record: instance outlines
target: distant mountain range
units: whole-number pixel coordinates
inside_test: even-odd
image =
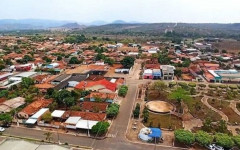
[[[121,20],[116,20],[112,22],[106,22],[100,20],[88,23],[84,23],[73,21],[60,21],[52,20],[30,19],[17,20],[9,19],[0,20],[0,31],[8,31],[31,30],[51,30],[68,31],[75,30],[80,32],[78,33],[102,34],[114,35],[114,34],[118,35],[122,34],[123,35],[135,36],[139,35],[141,36],[145,35],[150,36],[154,36],[165,35],[171,37],[196,37],[194,38],[203,37],[219,37],[234,38],[240,40],[240,23],[229,24],[213,23],[145,23],[137,22],[131,21],[133,22],[128,22]]]
[[[80,23],[82,22],[77,23],[76,21],[61,21],[53,20],[35,19],[23,19],[19,20],[11,19],[0,19],[0,31],[17,30],[28,30],[47,29],[52,29],[50,28],[61,29],[65,28],[68,29],[82,29],[86,27],[87,26],[98,26],[110,24],[127,24],[138,23],[136,22],[126,22],[122,20],[117,20],[112,22],[108,22],[102,21],[100,20],[88,23]]]

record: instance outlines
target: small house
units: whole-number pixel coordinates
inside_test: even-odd
[[[149,69],[148,69],[144,70],[144,71],[143,75],[144,79],[153,79],[153,70]]]

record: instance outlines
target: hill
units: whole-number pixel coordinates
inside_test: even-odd
[[[170,36],[191,37],[207,37],[205,36],[214,37],[227,37],[240,38],[240,24],[210,24],[206,23],[200,24],[176,23],[153,23],[149,24],[145,23],[130,24],[126,24],[120,23],[122,24],[110,24],[99,26],[87,27],[84,31],[85,33],[102,34],[110,34],[137,35],[149,35],[154,36],[165,35]]]

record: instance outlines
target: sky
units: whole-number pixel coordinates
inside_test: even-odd
[[[200,23],[240,23],[240,0],[0,0],[0,19],[42,19],[75,21],[85,23],[101,20],[108,22],[111,22],[115,20],[134,21],[151,23],[170,22]]]

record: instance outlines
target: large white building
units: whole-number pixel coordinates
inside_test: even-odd
[[[161,65],[160,67],[162,71],[162,78],[166,80],[173,80],[174,78],[174,70],[177,69],[173,66],[169,65]]]

